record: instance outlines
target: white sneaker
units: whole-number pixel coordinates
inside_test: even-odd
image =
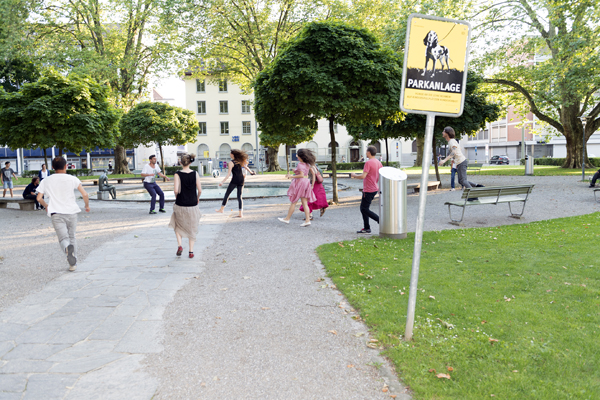
[[[454,191],[457,189],[454,188],[452,188],[448,191]]]
[[[69,269],[69,271],[75,271],[77,267],[77,265],[71,265]]]
[[[303,222],[305,223],[301,224],[301,227],[305,227],[311,225],[311,222]]]
[[[278,220],[284,223],[289,224],[290,221],[288,220],[283,219],[285,218],[278,218]]]

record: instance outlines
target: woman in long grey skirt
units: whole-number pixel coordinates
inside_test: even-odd
[[[199,176],[197,172],[190,169],[190,165],[195,159],[195,154],[185,154],[181,156],[182,170],[175,173],[174,182],[174,192],[176,196],[176,200],[174,205],[169,227],[174,229],[178,243],[177,256],[181,255],[183,251],[182,242],[182,237],[187,237],[189,240],[189,258],[194,258],[193,247],[195,242],[201,215],[198,205],[202,190]]]

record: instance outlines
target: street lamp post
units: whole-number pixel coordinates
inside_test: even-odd
[[[585,181],[585,150],[586,146],[585,141],[585,129],[587,121],[587,116],[582,116],[578,118],[581,120],[583,126],[582,147],[582,182]]]

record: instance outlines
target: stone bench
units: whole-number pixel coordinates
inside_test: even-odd
[[[118,184],[122,184],[124,182],[124,178],[117,178],[117,179],[113,179],[112,178],[113,184],[115,180]],[[93,185],[98,185],[98,180],[93,180]]]
[[[9,208],[6,206],[10,203],[15,204],[15,203],[19,205],[20,209],[21,210],[30,211],[34,211],[35,209],[35,202],[33,199],[13,198],[7,198],[3,197],[5,198],[0,198],[0,208]]]

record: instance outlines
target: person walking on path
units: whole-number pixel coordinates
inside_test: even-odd
[[[315,176],[312,190],[316,197],[316,201],[308,203],[309,210],[311,215],[310,218],[312,221],[312,211],[319,209],[320,211],[320,216],[322,217],[326,210],[329,204],[328,204],[324,187],[323,186],[323,177],[316,165],[311,167],[309,174]],[[303,212],[305,207],[301,206],[299,211]],[[312,182],[312,176],[311,177]]]
[[[2,178],[3,188],[3,197],[5,197],[7,189],[9,189],[11,197],[13,197],[13,184],[12,177],[17,178],[14,170],[10,166],[10,162],[6,161],[5,164],[5,168],[0,169],[1,174],[0,175],[1,180]]]
[[[38,175],[40,182],[44,179],[50,175],[50,174],[47,168],[46,164],[42,164],[42,167],[39,172]]]
[[[42,208],[40,204],[37,200],[37,195],[36,191],[39,185],[40,180],[39,177],[36,177],[32,178],[31,182],[25,189],[22,194],[23,198],[26,199],[30,199],[35,201],[36,209],[37,210],[41,209]]]
[[[160,168],[157,164],[155,155],[151,155],[149,158],[149,163],[144,166],[140,175],[144,178],[143,183],[145,188],[151,196],[151,205],[149,214],[156,214],[155,207],[157,193],[159,197],[159,212],[167,212],[164,208],[164,193],[156,181],[157,176],[163,177],[167,181],[171,180],[167,176],[162,173]]]
[[[243,172],[244,169],[252,175],[256,174],[248,168],[248,154],[244,151],[235,149],[230,152],[231,161],[228,164],[228,173],[219,186],[222,186],[231,175],[231,180],[224,196],[221,208],[214,211],[219,213],[223,213],[229,198],[233,190],[237,188],[237,195],[239,211],[238,218],[243,218],[243,202],[242,195],[245,179]]]
[[[278,218],[278,220],[284,223],[289,224],[292,215],[295,210],[296,205],[299,199],[301,201],[305,215],[305,222],[301,226],[303,227],[311,225],[310,218],[310,210],[308,206],[308,202],[315,202],[316,198],[312,188],[314,183],[315,175],[312,176],[312,181],[308,178],[310,168],[315,165],[315,156],[309,149],[301,149],[297,151],[297,156],[300,161],[294,171],[294,175],[286,174],[286,178],[293,180],[287,192],[288,197],[291,203],[286,218]]]
[[[176,198],[175,204],[173,206],[173,211],[169,225],[170,228],[174,229],[178,244],[176,255],[179,256],[183,253],[182,241],[182,237],[187,237],[189,241],[189,259],[194,257],[193,249],[198,229],[201,214],[198,205],[202,190],[199,176],[197,172],[190,169],[190,165],[195,159],[195,154],[185,154],[181,156],[181,163],[183,167],[181,171],[176,171],[174,178],[174,191]]]
[[[352,173],[350,178],[363,179],[363,193],[360,206],[360,210],[363,218],[364,227],[356,233],[371,234],[370,221],[371,218],[379,224],[379,217],[377,214],[370,210],[371,203],[379,190],[378,184],[379,176],[379,170],[383,167],[380,161],[376,157],[377,150],[375,146],[369,146],[367,149],[367,156],[368,160],[364,166],[363,173],[361,174]]]
[[[51,219],[58,238],[61,249],[67,254],[67,260],[70,266],[69,271],[75,271],[77,266],[76,249],[76,239],[77,215],[81,210],[76,202],[74,190],[78,190],[84,200],[86,213],[90,211],[88,194],[84,189],[79,179],[66,173],[66,160],[62,157],[55,157],[52,162],[52,166],[55,172],[53,175],[49,176],[41,182],[37,189],[37,200],[46,210]],[[43,200],[46,193],[49,198],[49,205]]]

